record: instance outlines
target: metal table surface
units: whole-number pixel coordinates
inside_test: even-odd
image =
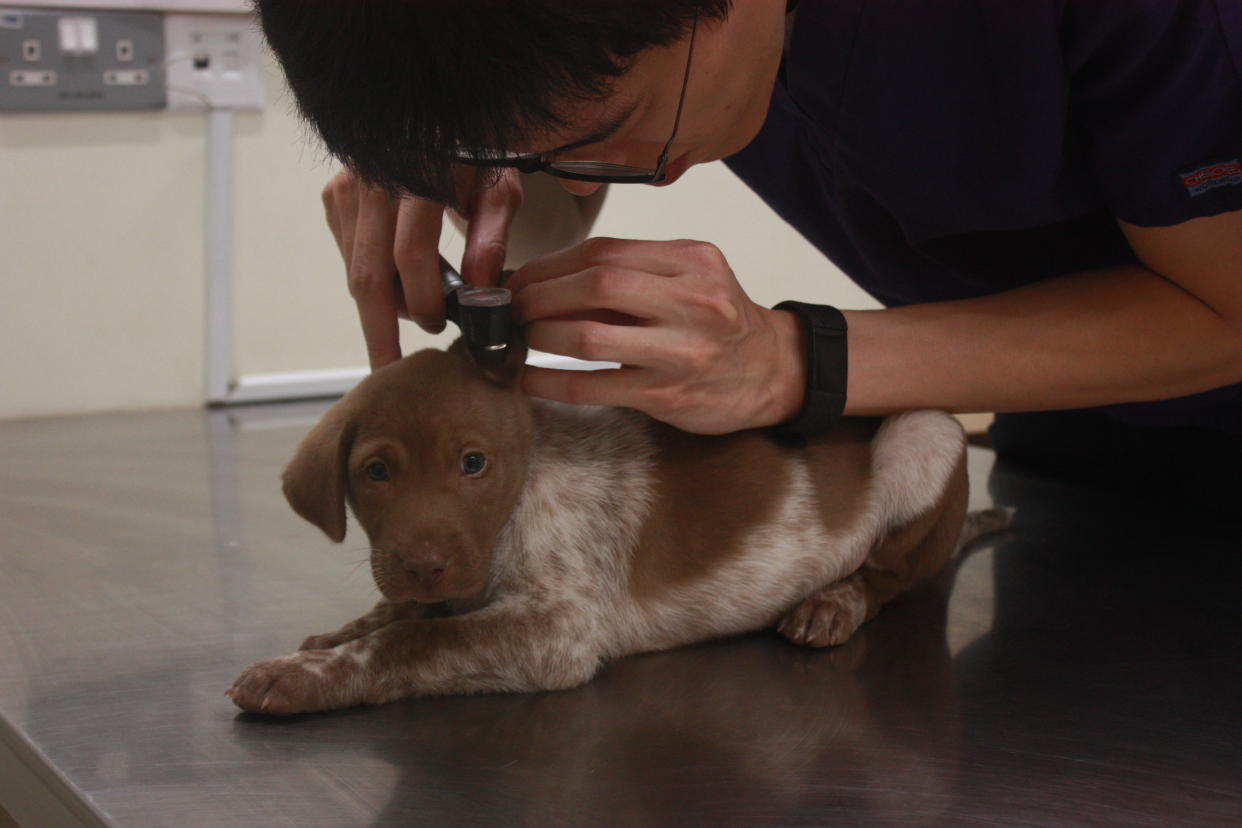
[[[0,745],[5,751],[0,799],[18,819],[143,826],[516,825],[1242,825],[1242,562],[1238,526],[1007,470],[984,449],[970,449],[974,506],[1000,502],[1020,508],[1011,537],[964,558],[934,583],[895,602],[841,649],[808,652],[766,633],[622,660],[579,689],[546,694],[431,699],[279,720],[240,714],[222,694],[244,665],[289,651],[307,634],[327,631],[367,609],[375,596],[357,533],[337,548],[292,514],[280,495],[277,474],[323,403],[219,411],[85,417],[0,424]]]

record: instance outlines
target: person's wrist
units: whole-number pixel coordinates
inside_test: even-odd
[[[840,419],[845,409],[848,365],[847,324],[844,315],[834,307],[785,300],[774,307],[776,311],[785,311],[794,316],[803,333],[803,385],[801,406],[794,414],[771,427],[771,432],[780,437],[803,437],[830,430]]]
[[[805,395],[807,343],[805,326],[794,312],[787,310],[769,310],[775,340],[775,358],[771,373],[770,393],[763,424],[769,426],[786,422],[794,418],[802,408]]]

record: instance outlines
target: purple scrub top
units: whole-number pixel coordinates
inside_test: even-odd
[[[1242,208],[1242,0],[801,0],[764,126],[754,141],[725,162],[761,198],[864,289],[886,306],[977,297],[1075,271],[1137,262],[1114,219],[1155,227]],[[1173,400],[1102,407],[1115,418],[1140,425],[1195,425],[1242,434],[1241,384]]]

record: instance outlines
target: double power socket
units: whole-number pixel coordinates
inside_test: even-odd
[[[262,42],[250,16],[237,14],[195,14],[0,7],[0,111],[61,111],[151,109],[198,112],[209,108],[242,110],[264,107]]]

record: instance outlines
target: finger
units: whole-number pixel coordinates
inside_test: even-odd
[[[401,353],[397,312],[399,306],[395,296],[387,299],[381,296],[377,296],[367,301],[357,300],[357,307],[364,334],[370,367],[374,371],[401,358]]]
[[[478,286],[489,286],[497,283],[506,259],[510,228],[522,201],[522,189],[515,172],[507,171],[494,185],[481,190],[476,194],[470,214],[465,251],[462,262],[462,276],[467,283]]]
[[[402,198],[398,209],[393,247],[393,254],[404,297],[404,308],[409,317],[430,333],[439,333],[445,327],[443,289],[441,283],[438,246],[443,222],[444,206],[439,203],[416,197]]]
[[[549,320],[531,324],[523,332],[528,346],[535,350],[591,361],[617,362],[625,366],[637,366],[676,371],[684,365],[689,354],[688,339],[683,335],[665,328],[637,325],[614,325],[592,320]]]
[[[523,370],[521,383],[524,392],[530,396],[579,405],[600,405],[636,407],[641,397],[643,385],[640,369],[628,368],[589,370],[573,370],[551,369],[528,365]]]
[[[515,271],[509,282],[510,288],[516,292],[532,284],[587,269],[594,266],[607,265],[647,271],[654,274],[670,276],[682,271],[683,265],[680,255],[686,243],[634,240],[594,237],[574,246],[535,259]]]
[[[336,196],[333,191],[333,187],[331,183],[322,191],[322,201],[325,213],[325,219],[339,251],[344,256],[342,241],[341,223]]]
[[[341,184],[333,188],[332,204],[337,216],[337,223],[340,229],[338,244],[348,274],[351,262],[357,221],[360,185],[350,175],[341,179]],[[337,179],[332,183],[336,185]]]
[[[375,369],[400,358],[398,323],[399,302],[394,278],[393,243],[396,208],[392,198],[382,190],[364,187],[360,193],[349,265],[349,288],[358,308],[371,367]]]
[[[603,310],[610,310],[647,320],[660,318],[672,299],[668,296],[671,280],[667,277],[621,267],[595,266],[554,279],[530,284],[513,298],[515,318],[522,324],[555,317],[578,316]]]

